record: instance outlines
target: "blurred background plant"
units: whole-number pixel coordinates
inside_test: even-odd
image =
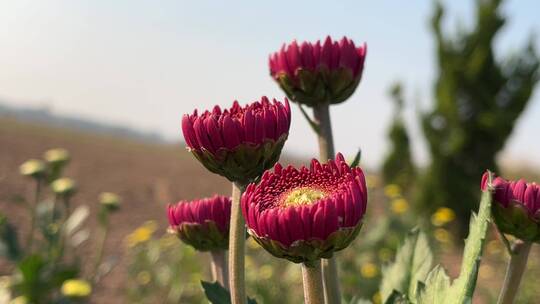
[[[92,289],[114,264],[113,260],[103,261],[104,245],[109,227],[109,215],[119,208],[120,198],[112,193],[105,193],[100,196],[99,218],[101,239],[98,244],[96,257],[94,263],[95,267],[90,275],[84,276],[81,271],[82,263],[87,260],[80,257],[80,246],[90,238],[90,231],[83,226],[89,214],[89,206],[81,205],[72,210],[70,200],[76,194],[77,188],[75,180],[61,176],[70,160],[69,153],[63,149],[52,149],[45,152],[44,160],[30,159],[20,166],[20,174],[26,177],[34,186],[33,197],[29,199],[19,196],[15,202],[28,212],[30,221],[28,235],[20,236],[16,225],[10,222],[8,214],[0,214],[0,257],[7,259],[13,266],[13,273],[4,276],[0,294],[10,303],[83,303],[91,296]]]

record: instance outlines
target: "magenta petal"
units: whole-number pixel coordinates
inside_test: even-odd
[[[216,121],[213,116],[208,116],[205,120],[206,129],[213,146],[216,150],[225,147],[221,134],[221,130],[218,125]]]
[[[209,138],[206,129],[202,120],[202,118],[199,119],[195,120],[195,121],[193,126],[196,134],[197,140],[202,148],[206,149],[207,150],[212,153],[216,152]]]
[[[325,237],[325,239],[332,233],[338,230],[338,218],[334,200],[331,199],[327,199],[324,205],[325,232],[324,239]]]
[[[333,49],[332,45],[332,41],[330,37],[328,35],[322,47],[321,54],[321,60],[320,58],[321,65],[323,65],[329,68],[331,67],[332,49]]]
[[[189,147],[193,149],[198,149],[200,148],[190,117],[187,114],[182,117],[182,130],[185,141],[188,146]]]
[[[334,69],[338,68],[341,54],[341,50],[339,46],[338,42],[334,42],[332,46],[332,51],[330,61],[330,69]]]
[[[287,222],[287,231],[288,229],[290,235],[291,241],[292,242],[305,239],[304,232],[301,219],[299,214],[295,207],[291,207],[293,208],[288,208],[285,215]]]
[[[515,185],[513,188],[513,193],[514,199],[522,203],[524,202],[524,197],[525,191],[527,187],[525,180],[521,179],[515,184]]]
[[[264,118],[262,117],[262,113],[257,113],[255,116],[255,130],[254,141],[256,144],[260,144],[264,142],[265,136],[265,129]]]
[[[251,143],[256,143],[255,138],[255,119],[252,112],[253,111],[247,110],[244,115],[244,125],[245,137],[245,141]]]
[[[263,112],[264,119],[265,133],[265,138],[270,138],[268,139],[276,140],[278,139],[276,135],[277,117],[276,119],[275,113],[271,110],[267,108],[265,108]]]
[[[283,209],[278,209],[277,215],[278,217],[278,230],[279,238],[278,240],[283,244],[287,246],[291,245],[291,238],[289,234],[288,227],[287,219],[285,213]]]
[[[233,121],[229,115],[225,115],[223,119],[223,131],[222,129],[223,138],[225,146],[229,149],[233,149],[237,147],[240,143],[240,139],[237,130]]]
[[[280,137],[281,136],[288,133],[289,125],[289,121],[287,117],[286,109],[282,105],[278,103],[276,106],[277,122],[277,132],[276,136]]]
[[[293,73],[289,67],[289,65],[287,61],[287,55],[285,51],[285,47],[283,47],[280,52],[278,58],[278,62],[280,67],[280,71],[285,73],[291,76],[292,78],[293,74]]]
[[[311,71],[313,71],[315,67],[315,62],[313,56],[313,50],[312,45],[306,42],[303,42],[301,46],[301,53],[302,63],[305,68]]]
[[[279,225],[277,213],[278,211],[275,209],[271,209],[267,211],[266,224],[267,232],[270,238],[274,240],[279,240],[279,234],[278,227]]]
[[[220,202],[216,202],[211,204],[211,214],[210,218],[211,218],[215,221],[219,228],[221,232],[227,232],[226,229],[226,223],[224,211],[224,205]]]
[[[314,205],[316,210],[316,211],[314,215],[313,228],[313,237],[324,240],[325,238],[325,234],[324,236],[325,230],[325,229],[324,209],[321,204],[316,204],[318,205]]]
[[[312,224],[313,218],[312,220],[310,209],[312,209],[308,206],[305,206],[300,208],[300,214],[302,225],[303,233],[305,237],[306,238],[303,239],[308,240],[312,238]]]
[[[535,214],[540,208],[540,187],[538,185],[534,184],[534,186],[536,189],[536,195],[534,209]]]
[[[289,46],[287,50],[287,60],[289,67],[289,68],[293,75],[295,75],[297,71],[297,69],[301,67],[300,55],[298,46],[296,41],[293,41]]]
[[[251,204],[250,208],[248,210],[248,214],[246,218],[248,222],[248,226],[251,228],[256,227],[258,226],[257,222],[257,218],[256,214],[257,210],[255,204]]]
[[[537,189],[536,187],[532,185],[528,185],[525,191],[524,196],[524,200],[523,202],[526,207],[529,211],[530,213],[534,213],[536,197],[537,195]]]

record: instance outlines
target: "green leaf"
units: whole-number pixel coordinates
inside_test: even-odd
[[[478,215],[473,214],[470,224],[470,232],[465,243],[464,252],[460,274],[451,284],[447,275],[441,267],[437,267],[431,271],[424,287],[420,289],[417,295],[417,303],[422,304],[434,303],[455,304],[472,303],[473,295],[476,285],[483,245],[484,244],[491,213],[492,193],[493,189],[492,180],[492,174],[490,174],[488,184],[488,191],[483,192]]]
[[[359,165],[361,158],[361,149],[359,149],[350,165],[352,167],[357,167]]]
[[[429,247],[427,236],[422,232],[417,229],[413,229],[407,236],[403,245],[398,250],[395,261],[387,266],[383,267],[382,273],[383,277],[381,283],[380,290],[382,299],[384,304],[391,297],[394,292],[398,292],[404,295],[409,299],[415,299],[418,282],[423,282],[426,278],[433,262],[433,255]]]
[[[208,300],[213,304],[230,304],[231,302],[230,295],[229,291],[222,286],[217,282],[212,283],[204,281],[201,281],[201,284]],[[247,304],[258,304],[254,299],[248,298]]]

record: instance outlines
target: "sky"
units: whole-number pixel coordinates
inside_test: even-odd
[[[328,35],[339,38],[345,35],[359,44],[366,41],[369,49],[363,79],[355,94],[347,102],[331,107],[336,150],[352,156],[361,147],[364,165],[378,167],[388,151],[387,133],[392,117],[392,104],[388,96],[388,89],[396,80],[403,83],[407,102],[406,119],[411,134],[415,159],[419,164],[426,163],[428,157],[416,114],[429,108],[436,68],[429,22],[434,2],[426,0],[412,1],[243,1],[198,1],[76,0],[54,1],[0,0],[0,99],[18,106],[48,106],[56,113],[121,124],[137,129],[157,132],[172,140],[182,140],[180,124],[182,114],[219,105],[227,108],[235,99],[244,104],[258,99],[264,95],[282,100],[285,95],[272,80],[268,71],[268,54],[278,50],[284,42],[324,39]],[[540,2],[536,0],[509,0],[503,5],[503,13],[510,18],[496,40],[496,55],[501,58],[520,49],[531,34],[540,30]],[[500,158],[505,161],[527,162],[540,167],[540,141],[534,140],[540,127],[540,90],[536,90],[526,112],[520,119]],[[291,133],[283,151],[300,156],[317,156],[316,139],[295,105]],[[448,8],[445,23],[447,30],[454,31],[460,23],[465,28],[473,23],[473,0],[443,1]],[[535,42],[540,51],[540,39]]]

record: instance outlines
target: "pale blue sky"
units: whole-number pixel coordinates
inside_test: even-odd
[[[387,94],[388,86],[397,79],[404,82],[409,104],[407,118],[413,136],[415,156],[419,162],[427,158],[414,114],[417,106],[430,104],[434,71],[433,45],[428,25],[433,2],[428,0],[416,1],[315,1],[104,1],[52,1],[0,0],[0,98],[9,100],[16,105],[51,105],[56,112],[123,124],[141,129],[158,131],[170,139],[181,139],[180,116],[196,107],[202,109],[217,104],[228,107],[236,98],[243,104],[265,95],[282,99],[284,95],[268,75],[267,60],[269,54],[293,39],[314,40],[323,38],[328,34],[337,38],[346,35],[358,43],[367,42],[369,50],[364,77],[356,94],[348,102],[332,107],[337,150],[352,155],[359,146],[363,149],[363,161],[371,167],[377,166],[385,155],[387,146],[386,134],[392,110]],[[519,49],[531,32],[540,30],[540,2],[536,0],[511,0],[504,5],[505,14],[512,17],[497,41],[497,50],[500,55]],[[540,143],[535,139],[540,126],[540,95],[538,91],[503,154],[503,159],[523,161],[527,159],[539,165]],[[317,149],[314,137],[295,106],[291,134],[285,150],[296,154],[315,155]],[[471,21],[473,0],[446,1],[450,8],[447,20],[448,28],[454,31],[458,20],[467,26]]]

